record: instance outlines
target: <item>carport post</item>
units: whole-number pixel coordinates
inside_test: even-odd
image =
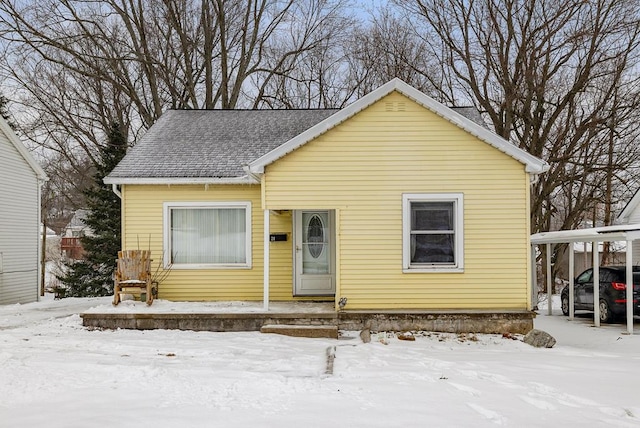
[[[265,208],[264,213],[264,246],[263,253],[264,265],[263,292],[263,307],[264,311],[269,311],[269,297],[270,289],[269,291],[270,283],[269,285],[270,267],[270,210]]]
[[[551,249],[552,247],[550,243],[546,243],[546,271],[547,293],[547,297],[548,315],[552,315],[552,282],[551,259]]]
[[[531,305],[530,309],[537,308],[538,302],[538,295],[537,272],[536,249],[537,248],[536,244],[532,244],[531,247]]]
[[[594,241],[592,244],[593,272],[593,295],[594,317],[594,324],[596,327],[600,327],[600,323],[599,290],[600,277],[599,272],[599,251],[598,242]]]
[[[633,241],[628,239],[626,242],[626,307],[627,334],[633,334],[633,293],[634,289],[633,272],[633,251],[632,253]]]
[[[574,286],[575,254],[574,249],[574,243],[569,241],[569,265],[568,269],[569,285],[569,320],[574,320],[574,297],[575,293]]]

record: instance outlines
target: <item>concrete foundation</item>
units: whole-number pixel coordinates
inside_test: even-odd
[[[263,333],[271,333],[297,337],[320,338],[329,338],[338,339],[338,327],[334,325],[284,325],[263,325],[260,330]]]
[[[426,331],[460,333],[516,333],[525,334],[533,329],[533,320],[536,314],[530,311],[508,312],[421,312],[405,311],[383,312],[351,311],[339,313],[339,327],[343,330],[360,330],[364,328],[368,328],[373,331]]]
[[[81,315],[84,326],[99,328],[114,329],[120,328],[145,330],[152,329],[169,329],[222,332],[247,331],[260,331],[261,327],[265,325],[337,325],[337,315],[334,311],[330,313],[221,313],[191,314],[179,313],[171,314],[163,313],[151,314],[147,313],[143,314],[137,313],[113,314],[86,313]]]
[[[367,328],[373,331],[429,331],[459,333],[516,333],[525,334],[533,329],[534,312],[528,311],[500,312],[494,311],[482,312],[460,311],[425,312],[417,311],[342,311],[340,312],[314,313],[213,313],[200,314],[168,313],[145,314],[139,313],[89,313],[81,314],[84,326],[109,329],[170,329],[223,332],[240,331],[259,331],[265,326],[331,326],[338,330],[349,330],[356,331]]]

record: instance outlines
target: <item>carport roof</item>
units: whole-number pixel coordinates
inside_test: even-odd
[[[623,241],[640,239],[640,224],[630,224],[628,225],[623,225],[607,226],[583,229],[542,232],[531,235],[530,240],[532,244],[545,244],[579,242]]]

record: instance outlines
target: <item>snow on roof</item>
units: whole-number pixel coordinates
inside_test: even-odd
[[[542,232],[531,235],[530,239],[532,244],[560,243],[579,242],[594,242],[630,240],[640,239],[640,224],[633,224],[629,225],[620,225],[599,227],[582,229]]]

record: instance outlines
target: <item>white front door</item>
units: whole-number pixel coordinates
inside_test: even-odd
[[[294,296],[324,296],[335,295],[335,259],[334,228],[333,211],[307,211],[294,211],[295,233],[295,273]]]

